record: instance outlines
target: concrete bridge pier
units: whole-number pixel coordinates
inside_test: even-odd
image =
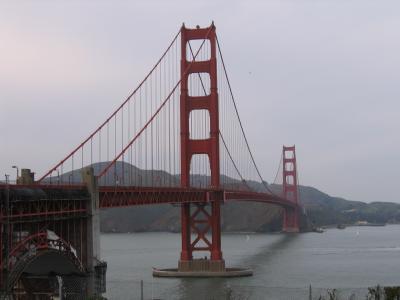
[[[87,286],[87,296],[98,296],[106,292],[106,270],[107,266],[106,262],[100,260],[100,220],[99,191],[97,179],[94,174],[94,171],[92,167],[87,167],[82,170],[82,180],[87,186],[90,197],[90,203],[88,203],[88,212],[86,236],[86,243],[87,251],[85,263],[88,271]]]

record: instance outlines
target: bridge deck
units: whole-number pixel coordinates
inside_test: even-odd
[[[267,203],[285,207],[295,208],[296,204],[286,199],[273,194],[241,190],[211,189],[213,188],[191,188],[169,187],[153,187],[131,186],[99,186],[100,207],[105,208],[144,205],[161,204],[173,204],[207,202],[215,200],[223,200],[224,202],[233,201],[247,201]],[[86,190],[86,186],[82,184],[67,185],[47,184],[36,184],[32,185],[7,185],[11,190],[16,190],[26,193],[33,190],[56,191],[59,193],[63,191]],[[6,185],[0,185],[0,190],[4,190]]]

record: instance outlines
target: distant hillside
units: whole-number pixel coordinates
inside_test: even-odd
[[[310,221],[318,226],[324,225],[343,224],[350,224],[355,222],[364,220],[373,223],[400,223],[400,204],[387,202],[377,202],[367,203],[356,201],[350,201],[342,198],[332,197],[312,187],[300,186],[300,199],[306,210]]]
[[[400,223],[400,204],[381,202],[367,203],[348,200],[330,196],[312,187],[300,186],[299,190],[300,200],[306,212],[308,219],[302,218],[302,228],[307,229],[310,223],[317,226],[340,224],[348,224],[363,220],[382,223],[388,222],[395,223]],[[133,207],[108,209],[101,212],[101,231],[106,232],[164,231],[176,232],[180,230],[180,207],[169,205],[153,205]],[[250,231],[254,232],[277,231],[281,230],[282,218],[282,211],[279,207],[262,203],[240,202],[230,202],[222,205],[222,218],[221,225],[223,231]],[[125,177],[125,185],[146,185],[153,181],[157,185],[170,185],[179,186],[179,175],[172,175],[163,171],[143,170],[130,165],[119,162],[101,183],[114,185],[116,179],[120,185],[124,184],[121,178]],[[195,175],[191,178],[195,186],[204,186],[209,182],[209,178],[205,176]],[[76,171],[72,177],[70,172],[63,175],[62,180],[67,181],[73,177],[73,182],[81,181],[80,172]],[[257,182],[248,182],[252,189],[265,192],[263,185]],[[240,181],[230,178],[224,178],[224,181],[234,185],[240,184]],[[104,167],[106,162],[94,165],[95,173]],[[281,188],[277,185],[271,185],[268,187],[277,193]]]
[[[306,211],[309,222],[315,226],[321,226],[343,224],[350,224],[364,220],[373,223],[400,223],[400,204],[384,202],[367,203],[347,200],[330,196],[312,187],[299,186],[300,199]],[[121,209],[109,209],[102,212],[101,225],[102,231],[107,232],[160,231],[169,231],[176,232],[180,230],[180,208],[169,205],[161,205],[159,206],[133,207]],[[230,202],[222,206],[222,221],[221,225],[223,231],[248,231],[257,232],[280,231],[282,222],[282,210],[278,207],[262,203],[240,202]],[[306,220],[302,219],[303,229],[307,229]]]

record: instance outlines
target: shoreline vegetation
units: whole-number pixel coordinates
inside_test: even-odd
[[[310,284],[308,291],[308,299],[311,300],[315,299],[320,300],[354,300],[358,299],[375,300],[400,300],[400,286],[382,286],[378,285],[373,287],[368,287],[365,292],[365,294],[361,295],[358,293],[351,293],[347,295],[343,295],[343,291],[339,289],[326,289],[326,291],[321,293],[321,289],[314,289]],[[226,291],[226,295],[225,299],[234,300],[244,300],[251,299],[243,295],[238,294],[229,289]],[[301,299],[307,299],[302,297]]]
[[[378,286],[368,288],[368,293],[365,297],[366,300],[400,300],[400,286],[384,286],[376,285]],[[328,289],[325,295],[319,295],[318,300],[353,300],[357,299],[356,294],[352,294],[348,297],[340,297],[340,291],[336,289]],[[313,299],[312,288],[310,285],[309,292],[309,299],[311,300]]]

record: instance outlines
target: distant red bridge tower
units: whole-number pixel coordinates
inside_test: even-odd
[[[296,204],[296,206],[292,207],[285,207],[283,217],[283,232],[299,232],[299,219],[298,192],[297,168],[296,159],[296,155],[295,146],[287,147],[283,146],[283,197],[288,200]]]

